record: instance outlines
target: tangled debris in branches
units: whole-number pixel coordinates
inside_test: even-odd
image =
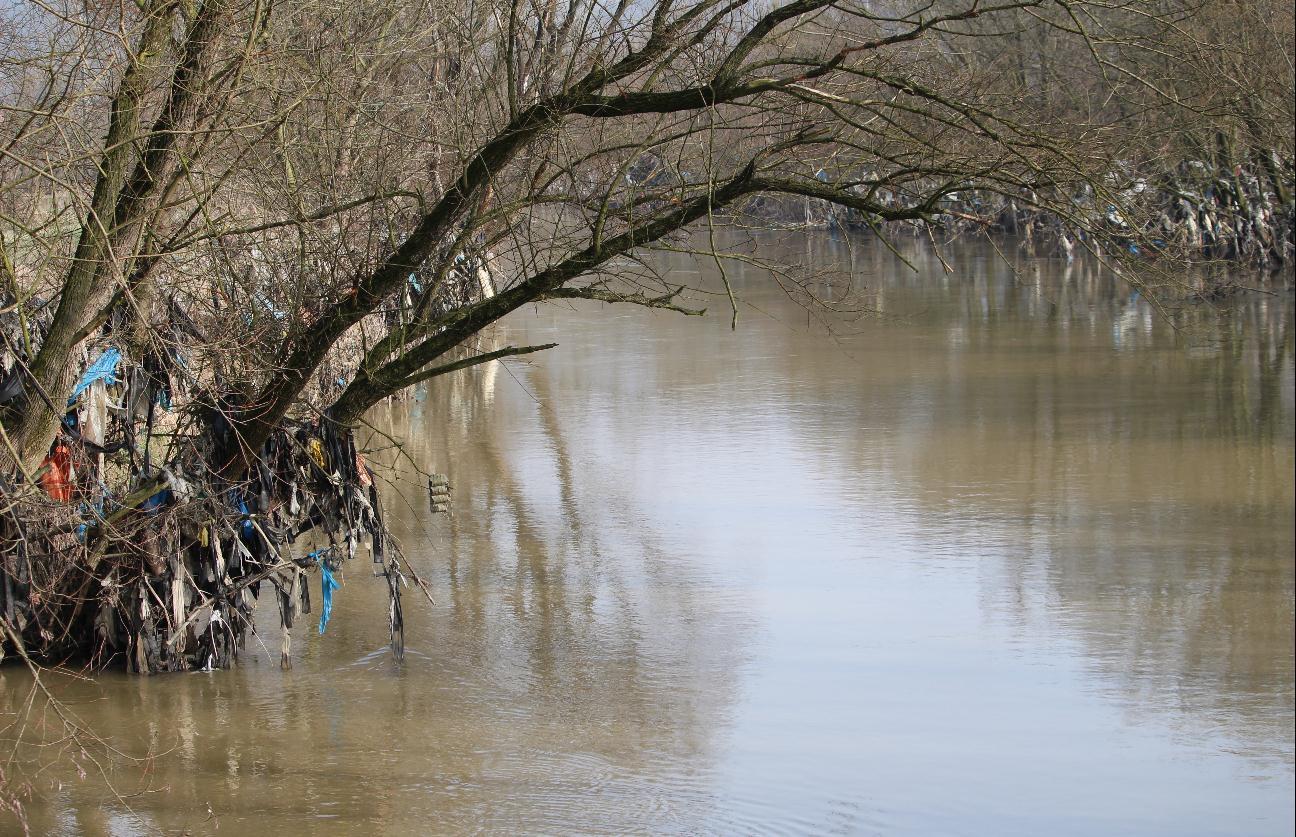
[[[930,221],[946,233],[995,232],[1017,236],[1027,251],[1073,259],[1077,247],[1115,246],[1135,256],[1170,253],[1193,260],[1222,261],[1254,268],[1277,269],[1296,260],[1296,199],[1291,190],[1293,160],[1270,151],[1258,160],[1210,165],[1194,159],[1165,170],[1112,172],[1107,179],[1109,194],[1100,201],[1090,190],[1050,201],[1032,201],[969,189],[947,195]],[[752,206],[753,215],[763,219],[822,227],[871,228],[877,223],[850,210],[819,201],[799,202],[764,197]],[[926,221],[885,222],[889,230],[924,231]],[[883,193],[884,204],[900,207],[907,202],[903,194]]]
[[[202,435],[187,433],[165,409],[170,400],[170,366],[155,358],[130,366],[111,348],[87,368],[49,456],[24,484],[0,483],[0,612],[32,656],[51,661],[80,660],[97,667],[121,662],[131,672],[150,673],[229,667],[254,629],[253,608],[267,594],[273,597],[283,631],[280,649],[282,666],[290,666],[291,627],[301,616],[319,611],[319,632],[328,626],[336,575],[367,548],[376,572],[388,583],[391,644],[398,657],[404,652],[401,592],[407,582],[398,547],[387,528],[375,475],[355,445],[353,431],[324,420],[285,423],[265,442],[244,479],[229,483],[209,467],[214,451],[229,442],[230,425],[219,417],[234,406],[231,398],[211,399],[195,408],[213,413]],[[444,509],[449,487],[441,480],[433,508]],[[310,575],[318,569],[321,597],[312,601]],[[161,465],[152,464],[153,449],[167,442]]]

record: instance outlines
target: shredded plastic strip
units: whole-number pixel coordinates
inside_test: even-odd
[[[88,367],[76,385],[68,402],[69,406],[75,403],[80,394],[97,381],[103,380],[110,385],[117,382],[116,375],[116,370],[121,358],[121,353],[116,347],[110,347],[104,351],[96,361]]]
[[[320,635],[324,634],[331,616],[333,592],[340,587],[329,568],[321,563],[321,587],[323,604],[318,629]]]

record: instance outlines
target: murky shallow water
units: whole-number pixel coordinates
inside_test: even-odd
[[[987,249],[956,249],[952,276],[919,250],[915,275],[883,251],[824,238],[790,244],[814,264],[852,267],[857,292],[883,316],[836,326],[835,340],[751,267],[730,274],[749,308],[733,333],[719,302],[704,320],[636,309],[546,306],[510,321],[497,343],[562,343],[537,361],[479,369],[431,387],[420,401],[379,414],[420,467],[448,472],[457,492],[455,517],[429,517],[419,479],[406,461],[397,470],[407,501],[388,489],[389,515],[437,604],[406,596],[408,660],[397,666],[385,650],[384,588],[359,560],[350,568],[326,636],[299,627],[293,672],[277,669],[277,639],[231,672],[54,684],[83,719],[133,753],[154,752],[144,792],[125,806],[63,766],[41,776],[31,810],[36,833],[131,833],[145,828],[230,833],[632,832],[922,834],[1292,834],[1293,824],[1293,308],[1290,296],[1253,295],[1220,312],[1197,310],[1176,333],[1138,296],[1084,268],[1045,263],[1016,277]],[[24,696],[28,680],[12,667],[0,673],[3,706]],[[711,269],[682,256],[666,264],[682,282]],[[122,791],[140,791],[138,769],[116,772]]]

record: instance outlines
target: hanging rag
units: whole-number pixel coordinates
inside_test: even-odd
[[[312,437],[308,440],[307,450],[310,457],[321,470],[327,471],[324,455],[324,448],[320,439]]]
[[[21,369],[16,362],[0,379],[0,405],[14,401],[21,401],[25,396],[24,384]]]
[[[116,370],[121,358],[121,352],[113,346],[104,351],[96,361],[88,367],[83,375],[76,385],[67,403],[73,405],[82,392],[101,379],[107,385],[117,384]]]
[[[109,493],[106,485],[100,480],[98,486],[99,493],[98,498],[94,503],[82,502],[78,508],[78,512],[85,522],[80,523],[76,530],[76,538],[79,543],[85,543],[91,520],[102,520],[104,516],[104,499]]]
[[[250,516],[251,510],[237,489],[231,489],[228,494],[231,504],[235,507],[242,517],[242,521],[240,529],[242,535],[245,540],[250,540],[254,538],[254,527]]]
[[[321,564],[321,587],[323,604],[318,629],[320,635],[324,634],[331,615],[333,593],[340,586],[327,566]]]

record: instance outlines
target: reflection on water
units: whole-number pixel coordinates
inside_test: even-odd
[[[801,238],[761,244],[809,267],[816,295],[873,315],[862,319],[800,305],[753,266],[737,262],[729,277],[747,304],[735,333],[725,321],[599,306],[549,306],[522,314],[491,337],[501,344],[561,342],[537,361],[485,367],[432,385],[414,402],[378,410],[374,422],[405,447],[374,454],[393,465],[388,515],[437,604],[407,597],[408,661],[398,667],[385,652],[384,589],[355,562],[324,638],[300,631],[293,672],[279,672],[276,654],[255,648],[239,671],[148,679],[58,680],[58,690],[88,722],[132,752],[157,754],[147,770],[121,768],[118,790],[146,792],[121,803],[64,767],[41,774],[32,808],[37,833],[128,833],[139,828],[344,833],[365,822],[385,833],[629,831],[980,834],[1290,834],[1293,796],[1293,308],[1290,296],[1251,295],[1223,308],[1188,307],[1159,317],[1145,299],[1086,264],[1024,263],[1015,273],[988,247],[950,250],[953,274],[922,248],[904,254],[918,271],[872,244]],[[419,469],[448,471],[457,494],[453,517],[429,517]],[[714,282],[712,264],[676,255],[662,264],[675,282]],[[0,705],[12,712],[29,682],[14,668],[0,672]]]

